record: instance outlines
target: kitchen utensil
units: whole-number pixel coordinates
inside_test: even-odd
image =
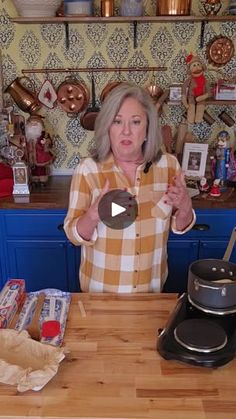
[[[154,102],[155,102],[160,98],[163,93],[163,89],[156,83],[156,78],[154,72],[153,73],[151,79],[151,80],[150,84],[146,88],[152,98],[153,98]]]
[[[115,80],[117,81],[113,81],[107,84],[102,91],[100,97],[101,102],[103,102],[108,94],[115,88],[121,84],[122,82],[123,81]]]
[[[212,64],[217,67],[219,67],[223,66],[229,62],[233,56],[235,50],[233,41],[229,38],[221,35],[216,37],[211,41],[210,41],[207,47],[207,52],[206,50],[208,60],[210,64]]]
[[[157,0],[157,15],[189,15],[191,11],[191,0]]]
[[[45,295],[44,293],[40,293],[38,296],[36,307],[30,324],[28,325],[27,330],[31,337],[35,340],[40,341],[41,335],[40,325],[39,321],[41,313],[44,303],[45,299]]]
[[[236,238],[236,226],[232,231],[230,240],[224,255],[223,260],[217,259],[201,259],[194,262],[190,265],[188,279],[188,293],[191,303],[202,309],[203,311],[212,312],[210,311],[217,312],[217,314],[228,314],[229,312],[236,312],[236,264],[229,262],[229,260]]]
[[[32,83],[30,79],[28,77],[24,76],[22,77],[18,77],[12,82],[10,84],[5,90],[5,92],[10,94],[20,109],[25,112],[30,112],[28,113],[32,114],[38,111],[41,107],[39,103],[35,93],[31,91],[28,87],[24,86],[22,83],[23,80],[27,80],[30,86],[31,87],[32,87]]]
[[[55,318],[56,314],[56,302],[57,298],[53,296],[49,297],[48,296],[49,302],[49,316],[43,322],[41,328],[41,336],[45,338],[53,338],[59,334],[60,332],[60,322]]]
[[[73,116],[78,113],[82,112],[88,105],[90,96],[87,87],[81,82],[75,79],[68,77],[66,77],[65,81],[61,83],[57,90],[58,104],[63,110],[67,112],[68,116]]]
[[[81,116],[80,121],[82,127],[87,130],[93,131],[94,129],[95,121],[100,109],[99,108],[96,104],[96,100],[95,83],[94,76],[92,73],[91,80],[92,100],[92,106],[87,109]]]

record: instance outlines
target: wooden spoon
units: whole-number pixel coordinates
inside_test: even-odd
[[[27,330],[30,335],[32,339],[39,341],[40,341],[41,337],[41,332],[39,322],[39,320],[43,306],[45,298],[45,294],[44,293],[40,293],[38,296],[38,298],[36,306],[31,323],[29,325],[26,330]]]

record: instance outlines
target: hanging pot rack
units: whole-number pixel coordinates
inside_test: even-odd
[[[21,70],[23,74],[38,74],[42,73],[46,74],[53,73],[71,73],[80,72],[85,73],[90,72],[88,73],[105,72],[124,72],[135,71],[133,72],[142,71],[166,71],[168,67],[160,66],[155,66],[151,67],[120,67],[112,68],[108,67],[96,68],[91,67],[77,68],[57,68],[53,69],[49,68],[25,69]]]

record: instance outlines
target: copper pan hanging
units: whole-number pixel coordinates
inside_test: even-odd
[[[107,84],[103,89],[101,93],[100,98],[101,102],[103,102],[109,93],[115,88],[119,86],[122,82],[123,81],[117,80],[113,81],[112,81]]]
[[[67,112],[68,116],[73,116],[85,110],[89,104],[90,96],[89,91],[85,85],[81,82],[73,78],[67,77],[64,82],[62,82],[58,88],[57,92],[58,100],[58,104],[63,111]]]
[[[234,54],[234,50],[235,50],[233,41],[229,38],[221,35],[216,37],[211,41],[210,42],[207,47],[207,56],[209,63],[217,67],[221,67],[225,65],[230,61]]]

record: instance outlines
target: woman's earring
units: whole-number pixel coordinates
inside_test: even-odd
[[[148,140],[147,139],[145,136],[144,141],[144,142]]]

